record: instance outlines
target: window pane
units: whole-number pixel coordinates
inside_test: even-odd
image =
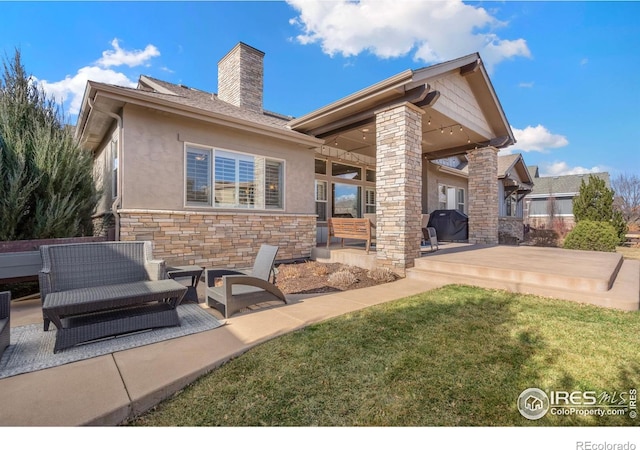
[[[376,180],[376,172],[375,170],[367,169],[366,172],[366,181],[369,182],[375,182]]]
[[[460,212],[464,213],[465,199],[465,190],[460,188],[457,192],[457,199],[458,203],[457,208]]]
[[[365,192],[365,212],[368,213],[376,213],[376,209],[375,190],[371,189],[366,189]]]
[[[326,221],[327,219],[327,202],[316,202],[316,213],[318,217],[317,218],[318,221]]]
[[[327,201],[328,198],[327,193],[327,183],[326,181],[322,181],[316,180],[315,184],[316,190],[316,201]]]
[[[236,160],[232,158],[220,155],[216,151],[215,164],[215,202],[216,206],[237,206],[236,179]]]
[[[361,188],[358,186],[349,185],[338,183],[333,184],[332,200],[332,217],[345,217],[356,218],[361,217]]]
[[[239,205],[242,206],[251,208],[255,206],[255,193],[254,170],[254,161],[240,160],[238,163],[238,195]]]
[[[345,179],[360,180],[362,179],[362,169],[358,167],[353,166],[334,162],[332,165],[332,176]]]
[[[189,149],[187,151],[186,198],[187,202],[206,205],[210,204],[210,175],[211,169],[210,165],[211,161],[210,152],[205,150]]]
[[[327,160],[315,159],[315,173],[318,174],[326,175],[327,171]]]
[[[542,198],[531,199],[529,210],[529,215],[548,215],[547,206],[547,199]]]
[[[283,197],[282,193],[283,189],[283,162],[271,161],[267,160],[265,167],[265,205],[267,209],[279,209],[283,208]]]

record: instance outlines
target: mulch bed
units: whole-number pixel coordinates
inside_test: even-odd
[[[336,263],[321,263],[313,261],[295,264],[282,264],[278,266],[277,285],[285,294],[301,294],[337,292],[377,285],[398,280],[398,276],[386,269],[378,269],[371,271],[357,267]]]

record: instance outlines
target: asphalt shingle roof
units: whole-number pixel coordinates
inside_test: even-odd
[[[538,177],[533,179],[534,185],[531,195],[553,194],[568,193],[575,193],[579,192],[582,180],[587,183],[589,179],[589,175],[593,175],[604,180],[607,187],[610,187],[609,176],[608,172],[601,172],[599,173],[570,175],[547,177]],[[531,166],[529,168],[530,173],[534,174]]]
[[[178,85],[147,76],[143,76],[147,79],[158,85],[169,93],[150,90],[146,87],[132,89],[137,93],[151,97],[161,99],[211,112],[222,114],[232,117],[265,125],[281,129],[288,129],[287,124],[293,117],[282,115],[265,110],[262,114],[242,108],[236,106],[219,99],[215,93],[208,92],[192,88],[182,85]],[[140,84],[144,84],[143,77],[141,77]]]

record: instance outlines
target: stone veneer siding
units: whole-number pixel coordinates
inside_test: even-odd
[[[498,244],[498,223],[499,209],[497,176],[498,160],[497,156],[498,150],[492,147],[485,147],[468,152],[468,191],[469,203],[468,207],[469,225],[469,244],[486,244],[493,245]]]
[[[522,218],[514,217],[499,217],[499,244],[516,244],[524,240],[524,227]]]
[[[149,240],[153,242],[153,258],[163,259],[170,265],[201,265],[207,267],[251,267],[261,244],[279,245],[277,260],[308,258],[316,244],[316,215],[307,215],[252,213],[147,211],[143,210],[126,210],[120,212],[120,240],[125,241]]]
[[[424,112],[411,104],[407,103],[376,112],[377,149],[376,154],[376,222],[376,251],[378,263],[404,276],[407,268],[413,267],[415,259],[420,256],[422,175],[421,144],[422,129],[421,116]]]

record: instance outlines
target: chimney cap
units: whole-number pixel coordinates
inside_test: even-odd
[[[235,53],[236,49],[240,47],[244,48],[250,51],[258,54],[259,56],[264,57],[265,53],[264,52],[253,47],[241,41],[240,41],[224,56],[219,60],[218,65],[231,55]]]

